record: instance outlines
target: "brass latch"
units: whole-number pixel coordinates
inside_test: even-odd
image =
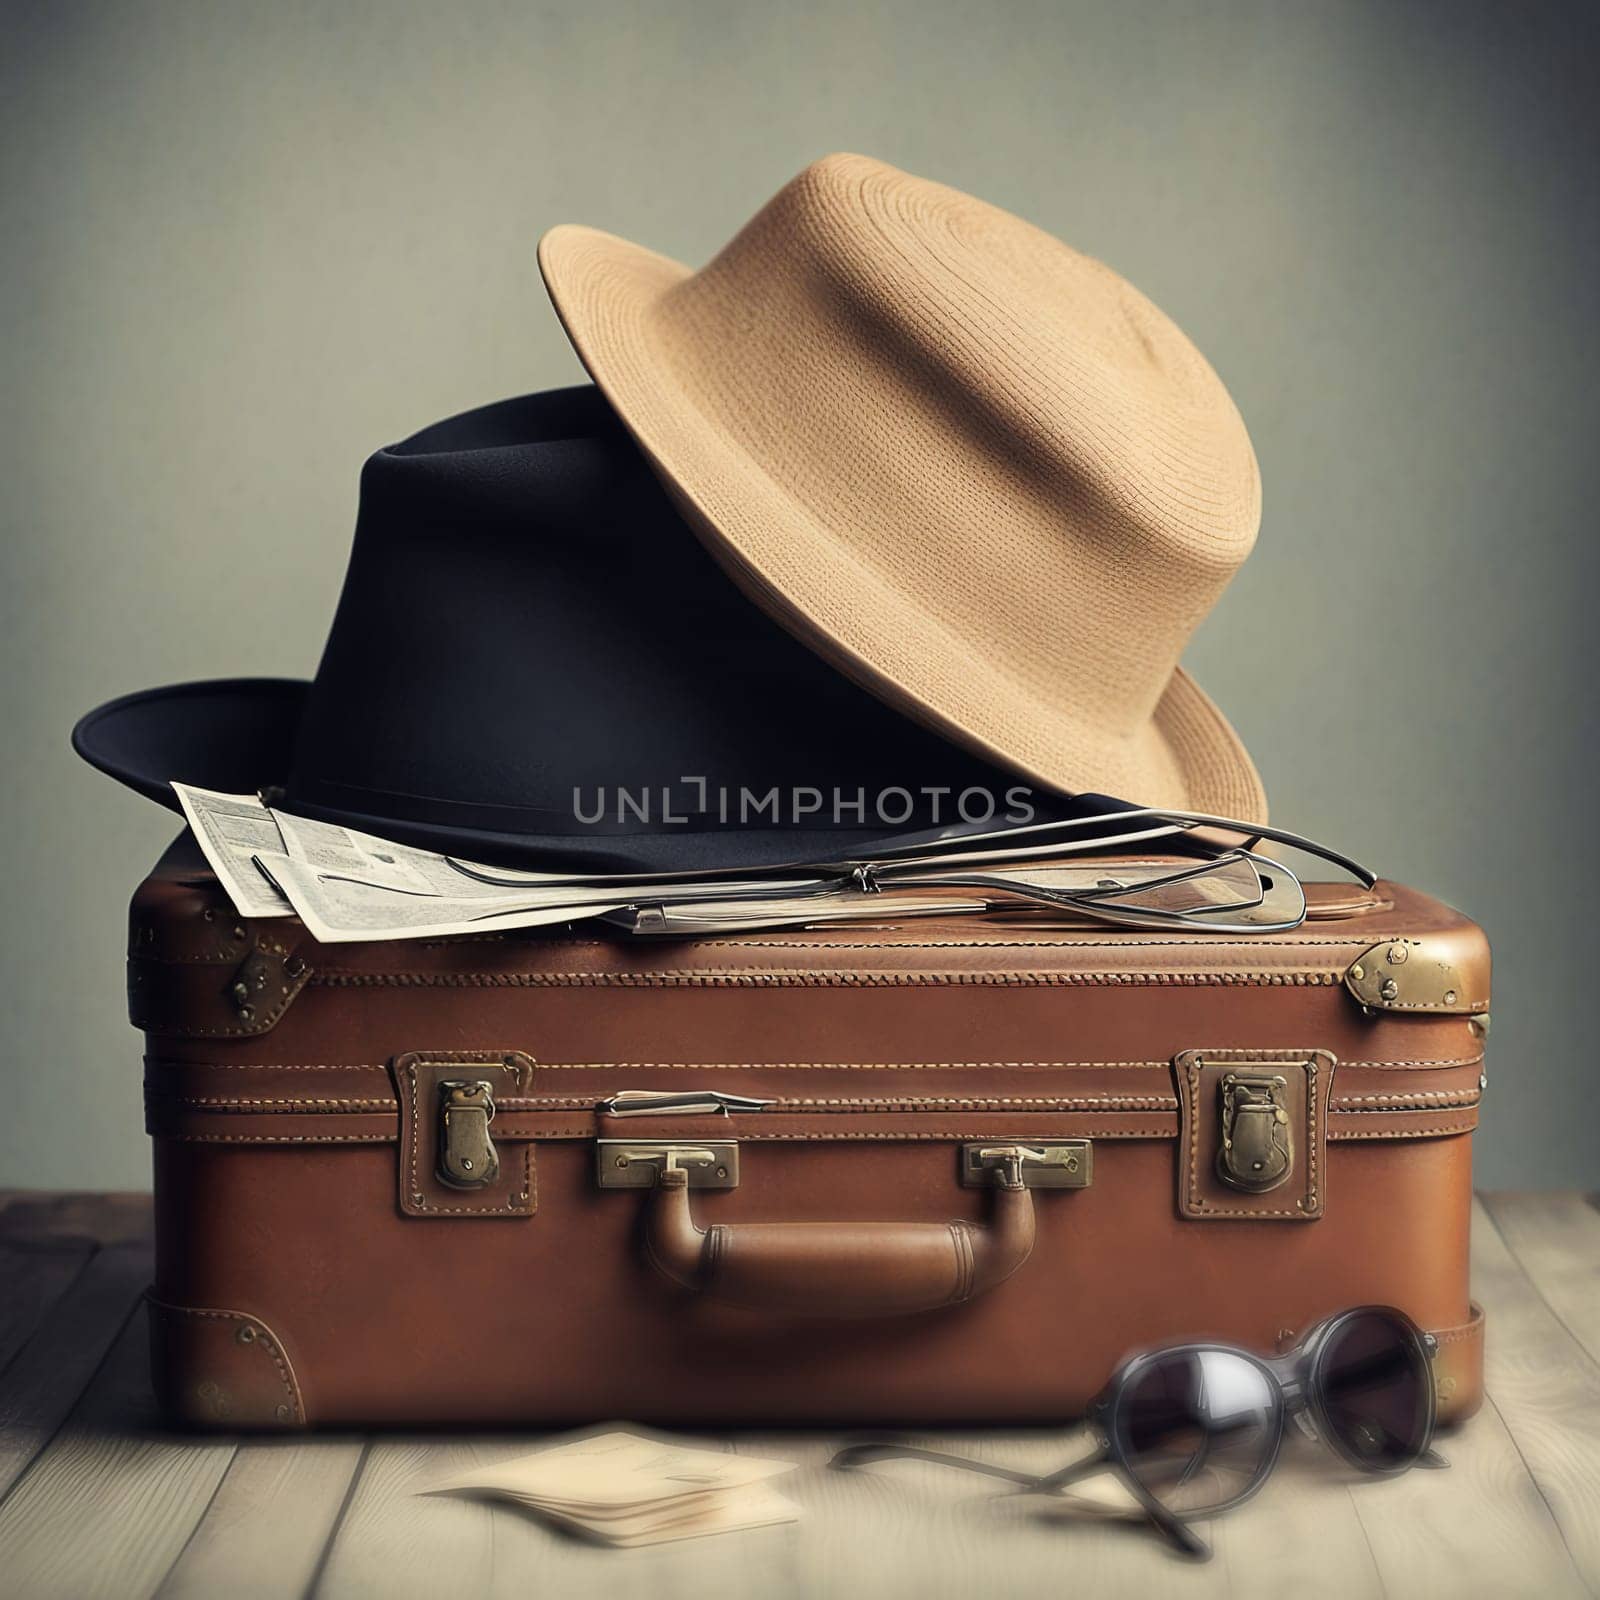
[[[687,1172],[690,1189],[730,1189],[739,1186],[739,1149],[736,1140],[689,1143],[603,1139],[596,1141],[596,1174],[599,1187],[653,1188],[662,1172],[670,1170]]]
[[[491,1083],[483,1080],[451,1079],[439,1083],[441,1123],[436,1174],[440,1182],[455,1189],[475,1190],[493,1183],[499,1177],[499,1156],[488,1130],[496,1112]]]
[[[1292,1171],[1294,1156],[1291,1124],[1287,1107],[1286,1078],[1278,1073],[1229,1072],[1220,1080],[1221,1138],[1216,1164],[1219,1179],[1233,1188],[1250,1193],[1265,1193],[1286,1181]]]
[[[1055,1139],[968,1144],[962,1148],[961,1181],[964,1187],[992,1187],[997,1181],[1010,1188],[1081,1188],[1091,1185],[1093,1174],[1092,1143],[1086,1139]]]

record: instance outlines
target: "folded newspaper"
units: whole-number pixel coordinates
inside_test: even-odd
[[[1295,924],[1304,913],[1304,898],[1292,873],[1245,850],[1223,850],[1196,860],[1030,861],[1016,865],[1016,856],[1049,856],[1103,849],[1117,839],[1046,840],[1025,849],[976,847],[769,871],[711,875],[588,875],[515,869],[470,862],[272,808],[257,796],[225,794],[173,783],[200,848],[241,915],[258,918],[297,915],[319,942],[386,941],[511,930],[597,918],[636,934],[697,934],[918,916],[982,913],[998,908],[1152,925],[1180,922],[1258,929]],[[1126,836],[1140,842],[1179,830],[1143,824]]]

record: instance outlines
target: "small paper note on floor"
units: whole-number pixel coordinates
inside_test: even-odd
[[[456,1472],[425,1486],[420,1492],[486,1496],[525,1506],[562,1527],[609,1546],[623,1548],[797,1521],[800,1508],[777,1492],[769,1480],[794,1469],[791,1462],[740,1456],[628,1431],[581,1435],[522,1457]]]

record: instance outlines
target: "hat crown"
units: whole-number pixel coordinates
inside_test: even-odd
[[[1114,738],[1147,724],[1191,633],[1251,549],[1259,520],[1259,476],[1246,430],[1222,383],[1182,331],[1117,273],[1000,208],[862,156],[834,155],[814,163],[776,195],[708,266],[663,296],[659,327],[682,352],[719,350],[720,360],[683,363],[708,380],[694,400],[812,511],[857,530],[856,557],[898,592],[919,588],[933,613],[981,584],[997,663],[1025,677],[1047,707],[1059,693]],[[918,548],[907,553],[908,510]]]
[[[836,397],[817,366],[836,347],[857,367],[864,359],[913,381],[909,396],[955,420],[975,448],[1003,451],[1020,468],[1017,489],[1103,508],[1090,530],[1150,545],[1150,555],[1225,581],[1251,552],[1260,519],[1259,475],[1248,433],[1216,371],[1173,321],[1113,269],[997,206],[861,155],[833,154],[813,163],[781,190],[707,266],[664,299],[666,315],[703,337],[707,320],[758,356],[771,337],[816,352],[809,365],[819,405]],[[856,337],[848,345],[812,336],[816,320],[842,326]]]
[[[395,826],[453,820],[478,829],[583,837],[589,813],[603,813],[623,831],[673,831],[666,810],[695,827],[724,827],[740,817],[741,795],[914,788],[917,826],[925,825],[922,784],[983,788],[1000,796],[1013,780],[878,703],[825,665],[739,593],[683,524],[630,439],[592,388],[508,400],[449,420],[375,454],[364,466],[357,527],[341,600],[306,705],[286,786],[291,805],[314,814],[364,812]],[[751,812],[755,828],[779,813]]]

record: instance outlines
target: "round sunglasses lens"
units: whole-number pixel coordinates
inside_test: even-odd
[[[1179,1515],[1193,1515],[1223,1507],[1252,1489],[1267,1461],[1279,1429],[1277,1391],[1266,1373],[1252,1362],[1227,1351],[1191,1350],[1159,1353],[1133,1375],[1121,1398],[1117,1426],[1130,1470],[1157,1499]]]
[[[1361,1312],[1344,1319],[1330,1333],[1319,1356],[1317,1379],[1326,1422],[1338,1445],[1356,1463],[1371,1471],[1390,1471],[1412,1464],[1428,1446],[1431,1427],[1431,1375],[1427,1358],[1409,1327],[1384,1312]]]

